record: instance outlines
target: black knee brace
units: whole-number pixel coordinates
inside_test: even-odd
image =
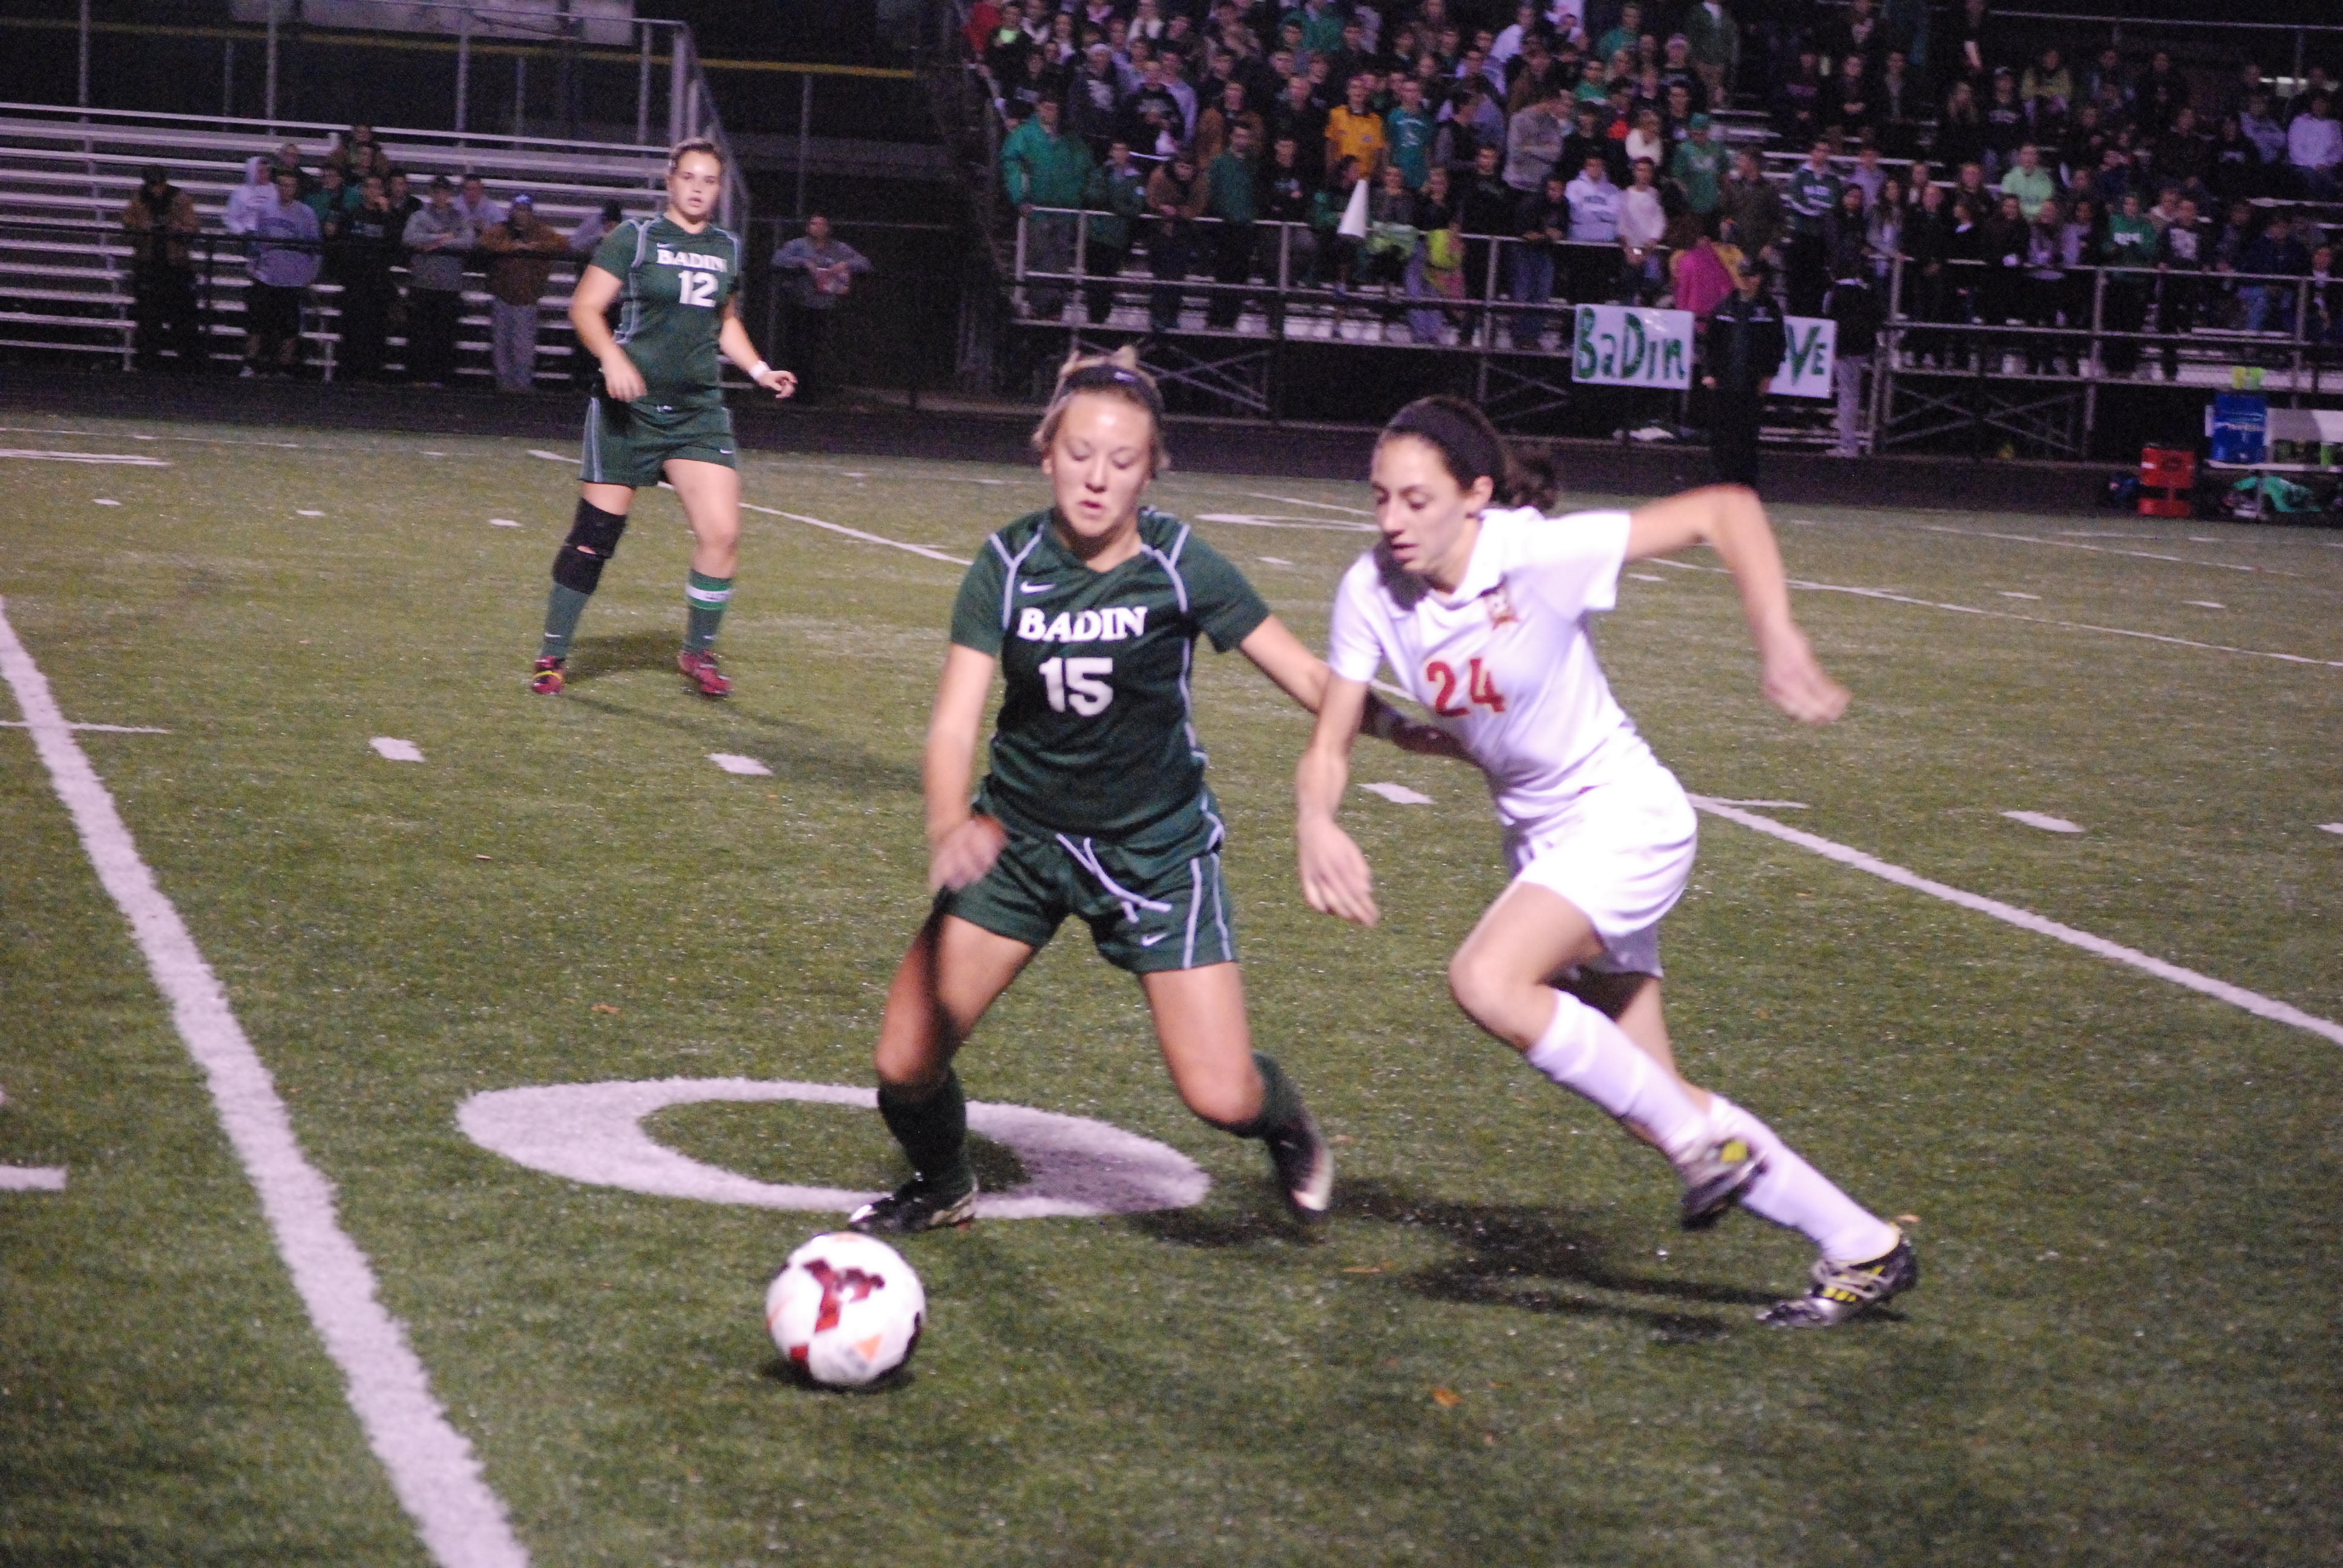
[[[604,510],[580,498],[570,534],[557,556],[552,573],[554,582],[581,594],[591,595],[596,589],[604,565],[614,555],[627,525],[627,517]]]

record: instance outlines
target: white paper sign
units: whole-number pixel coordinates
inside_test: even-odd
[[[1683,389],[1691,386],[1694,317],[1691,312],[1600,305],[1577,306],[1572,379],[1583,383]]]
[[[1834,397],[1832,374],[1835,357],[1835,323],[1828,319],[1785,317],[1786,344],[1784,360],[1771,385],[1771,395],[1825,399]]]

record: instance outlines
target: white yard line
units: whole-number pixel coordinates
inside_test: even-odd
[[[2260,658],[2314,667],[2343,668],[2343,660],[2323,659],[2277,651],[2252,649],[2138,630],[2069,621],[1924,599],[1889,590],[1825,583],[1792,578],[1789,586],[1802,590],[1836,593],[1964,614],[2066,629],[2099,633],[2247,657]],[[1726,568],[1653,557],[1648,564],[1727,576]]]
[[[421,763],[426,759],[423,752],[416,743],[403,739],[386,737],[375,737],[370,739],[370,747],[380,756],[387,760]]]
[[[2087,829],[2070,820],[2054,815],[2022,809],[2010,809],[1999,813],[2005,818],[2041,830],[2064,834],[2081,834]]]
[[[1916,524],[1919,530],[2012,542],[2023,542],[2055,548],[2134,558],[2220,569],[2297,578],[2300,574],[2252,565],[2208,561],[2155,552],[2080,543],[2073,539],[2047,538],[1988,530],[1961,528],[1942,525]]]
[[[127,734],[154,734],[167,735],[173,732],[168,729],[150,727],[124,726],[97,723],[75,722],[66,726],[70,730]],[[23,729],[30,728],[25,720],[0,721],[0,728]]]
[[[2071,945],[2231,1004],[2258,1017],[2296,1027],[2343,1045],[2343,1025],[2303,1011],[2288,1004],[2177,965],[2016,907],[1934,880],[1866,853],[1709,798],[1693,796],[1693,803],[1701,809],[1889,881]]]
[[[467,1438],[451,1425],[401,1324],[382,1304],[371,1262],[338,1223],[334,1187],[304,1151],[270,1072],[245,1034],[216,977],[138,851],[115,800],[73,736],[44,676],[9,623],[0,600],[0,676],[13,691],[39,755],[102,884],[126,919],[183,1041],[204,1071],[222,1125],[255,1189],[280,1254],[324,1345],[343,1375],[348,1402],[429,1553],[445,1568],[522,1568],[529,1561]]]
[[[1239,492],[1249,498],[1266,499],[1282,504],[1300,505],[1314,508],[1340,512],[1358,517],[1371,518],[1373,515],[1372,511],[1342,505],[1320,502],[1304,498],[1251,492]]]
[[[830,522],[811,517],[742,502],[743,509],[797,521],[863,541],[895,548],[944,563],[963,566],[971,564],[968,559],[951,556],[927,547],[897,540]]]
[[[1371,525],[1347,522],[1245,513],[1214,512],[1195,513],[1197,521],[1257,528],[1353,533],[1376,532]]]
[[[1363,790],[1374,794],[1394,804],[1415,805],[1432,803],[1432,798],[1410,788],[1393,782],[1369,782],[1359,786]]]
[[[165,460],[141,455],[128,455],[38,449],[0,448],[0,459],[55,461],[83,464],[151,467],[168,467],[173,465]]]

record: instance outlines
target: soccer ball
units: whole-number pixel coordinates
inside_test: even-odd
[[[891,1247],[870,1236],[850,1231],[817,1235],[792,1253],[768,1290],[765,1307],[766,1326],[783,1354],[815,1382],[828,1386],[860,1387],[878,1381],[908,1361],[917,1345],[924,1322],[926,1302],[922,1284],[910,1264]]]

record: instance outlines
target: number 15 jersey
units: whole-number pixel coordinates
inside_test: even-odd
[[[1223,652],[1247,638],[1271,614],[1267,606],[1238,570],[1172,515],[1143,508],[1139,517],[1140,554],[1101,573],[1060,544],[1048,509],[1024,517],[990,538],[963,580],[952,616],[951,641],[999,658],[1007,683],[980,804],[1016,830],[1126,837],[1193,807],[1203,795],[1205,756],[1192,727],[1190,679],[1195,638],[1202,634]]]
[[[1454,593],[1444,595],[1395,564],[1380,546],[1355,561],[1340,584],[1332,617],[1329,665],[1342,678],[1367,682],[1387,660],[1405,688],[1484,771],[1500,819],[1515,834],[1534,831],[1586,790],[1660,766],[1612,695],[1586,627],[1591,615],[1613,609],[1630,525],[1626,512],[1587,512],[1548,520],[1534,508],[1484,511],[1470,564]]]
[[[647,382],[641,403],[659,412],[722,407],[718,342],[725,308],[741,286],[742,248],[736,236],[711,223],[696,234],[662,216],[622,221],[601,241],[589,263],[621,280],[615,337]]]

